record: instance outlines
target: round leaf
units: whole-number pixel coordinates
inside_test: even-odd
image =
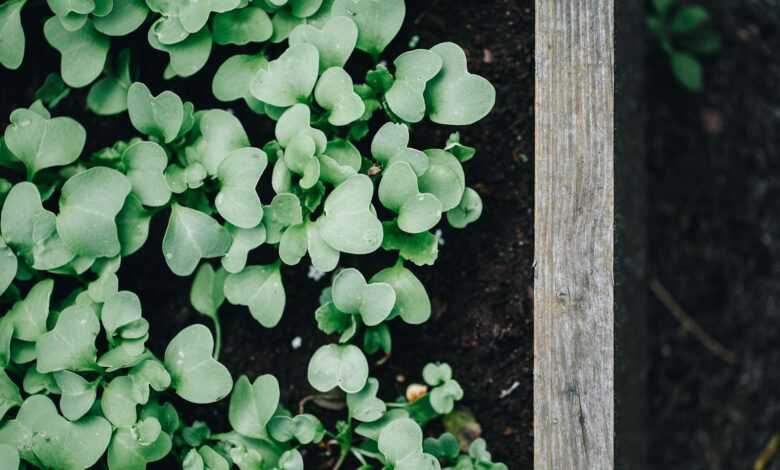
[[[89,21],[80,29],[68,32],[57,18],[51,18],[44,24],[44,34],[49,44],[61,53],[61,74],[65,83],[74,88],[78,88],[88,85],[98,77],[103,71],[110,45],[109,38],[97,32]]]
[[[174,273],[180,276],[188,276],[194,272],[201,259],[221,257],[227,253],[231,244],[230,234],[215,220],[202,212],[186,207],[174,203],[168,225],[165,233],[162,246],[168,266]]]
[[[348,393],[356,393],[363,389],[368,379],[368,363],[362,351],[354,345],[341,345],[331,344],[320,347],[311,358],[308,368],[308,380],[315,389],[321,392],[328,392],[337,387]]]
[[[297,27],[291,32],[289,39],[290,46],[306,43],[315,46],[319,52],[320,70],[322,72],[331,67],[343,67],[347,62],[357,43],[358,31],[357,25],[350,18],[343,16],[336,16],[329,19],[321,30],[312,25],[304,24]]]
[[[179,332],[167,346],[164,357],[165,366],[171,374],[173,387],[178,395],[190,402],[198,404],[212,403],[220,400],[229,394],[232,387],[232,379],[228,370],[212,357],[214,342],[210,331],[204,325],[192,325]]]
[[[396,293],[397,298],[392,314],[400,316],[406,323],[413,324],[422,324],[430,318],[431,312],[431,303],[424,286],[415,275],[401,264],[397,264],[396,266],[382,270],[371,278],[371,282],[383,282],[391,285]]]
[[[333,4],[331,11],[331,16],[348,16],[357,24],[359,31],[357,48],[377,57],[400,31],[406,12],[404,0],[336,0]]]
[[[18,69],[23,61],[25,49],[25,36],[21,21],[21,10],[27,0],[10,0],[0,6],[0,64],[12,70]]]
[[[278,381],[271,375],[262,375],[251,384],[246,376],[241,376],[236,383],[231,397],[229,411],[229,421],[234,430],[247,437],[260,439],[267,436],[266,426],[278,407],[280,393]]]
[[[311,94],[317,80],[319,69],[319,54],[317,49],[309,44],[300,44],[289,48],[277,59],[269,63],[267,69],[260,69],[250,87],[253,96],[261,101],[274,106],[283,107],[291,106],[299,102],[305,102]]]
[[[248,267],[238,274],[230,274],[226,279],[224,288],[226,297],[231,304],[249,306],[250,313],[263,327],[272,328],[278,324],[282,316],[285,305],[285,293],[278,265],[270,265],[266,266],[254,266]]]

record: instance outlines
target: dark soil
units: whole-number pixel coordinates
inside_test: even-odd
[[[533,86],[532,15],[531,0],[492,0],[488,2],[408,0],[407,24],[386,56],[391,58],[405,49],[412,36],[419,35],[419,47],[429,47],[443,41],[454,41],[466,49],[471,70],[492,80],[498,92],[497,106],[490,116],[474,126],[461,129],[463,143],[479,148],[477,157],[466,165],[468,184],[478,190],[486,206],[481,220],[464,231],[443,227],[443,244],[436,267],[413,268],[429,291],[434,309],[431,321],[422,327],[393,326],[393,356],[384,366],[372,366],[372,374],[383,378],[380,395],[388,399],[403,393],[407,383],[420,380],[420,369],[429,361],[450,362],[466,394],[462,404],[475,414],[496,460],[507,462],[513,468],[530,468],[532,459],[532,316],[531,312],[533,239],[532,194],[532,92]],[[316,348],[330,340],[316,329],[313,315],[321,289],[327,285],[328,277],[317,283],[307,278],[308,262],[283,271],[288,304],[282,323],[270,331],[257,324],[245,309],[226,305],[222,310],[224,336],[221,359],[235,376],[273,373],[283,386],[283,402],[292,407],[313,391],[305,379],[308,360]],[[124,260],[119,276],[122,288],[138,292],[152,327],[150,347],[159,355],[176,332],[194,322],[205,322],[189,305],[188,294],[191,280],[178,278],[168,271],[159,248],[168,214],[157,215],[148,244],[141,252]],[[13,108],[31,104],[34,91],[59,62],[59,57],[43,40],[37,11],[31,8],[24,17],[28,34],[28,50],[23,70],[13,73],[0,69],[0,115],[7,116]],[[142,52],[140,79],[156,92],[171,88],[198,108],[225,107],[210,96],[210,78],[223,59],[239,49],[218,47],[205,70],[190,79],[164,82],[161,78],[166,56],[147,47],[144,34],[124,40],[126,46]],[[88,152],[135,134],[126,115],[101,119],[85,110],[86,90],[79,90],[59,106],[54,114],[73,116],[88,128]],[[204,408],[180,404],[185,420],[204,419],[216,431],[226,430],[226,402]],[[254,145],[261,146],[272,138],[272,126],[241,105],[234,106]],[[411,144],[419,148],[442,147],[451,129],[428,125],[416,130]],[[359,266],[369,275],[393,262],[389,253],[380,252],[369,257],[345,259],[347,264]],[[271,258],[271,251],[261,251],[252,261],[266,264]],[[290,344],[298,336],[303,344],[297,351]]]
[[[722,0],[718,2],[701,2],[710,8],[725,45],[720,55],[706,63],[705,90],[699,96],[687,93],[673,81],[664,57],[657,53],[649,56],[647,98],[650,108],[648,134],[650,271],[708,333],[737,355],[736,364],[729,364],[707,350],[654,298],[649,303],[650,346],[649,385],[651,431],[650,452],[653,469],[750,469],[774,433],[780,433],[780,349],[777,335],[780,327],[780,92],[780,3],[775,0]],[[780,469],[780,455],[766,469]]]

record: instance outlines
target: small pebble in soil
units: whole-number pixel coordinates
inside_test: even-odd
[[[443,246],[445,245],[445,241],[443,237],[443,232],[441,229],[437,229],[434,234],[437,238],[437,241],[439,246]]]
[[[412,49],[416,48],[420,41],[420,36],[418,35],[413,35],[410,39],[408,45],[410,49]]]
[[[416,401],[424,396],[428,393],[428,387],[421,384],[413,383],[408,386],[406,390],[405,395],[407,401],[412,402]]]
[[[299,349],[302,345],[302,339],[300,336],[296,336],[296,337],[292,339],[291,344],[292,348],[295,350]]]
[[[319,270],[313,266],[310,266],[309,269],[307,276],[316,282],[321,280],[324,276],[325,274],[326,273]]]
[[[406,377],[404,376],[405,375],[400,374],[396,375],[396,378],[395,378],[398,383],[403,383],[406,381]]]
[[[489,49],[485,48],[484,50],[483,48],[483,61],[485,64],[489,64],[493,63],[494,57],[492,51]]]

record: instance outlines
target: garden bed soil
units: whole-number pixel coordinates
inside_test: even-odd
[[[691,95],[673,81],[665,57],[656,52],[648,56],[648,78],[649,264],[650,272],[706,331],[737,356],[734,365],[707,350],[695,337],[687,333],[665,307],[652,296],[648,306],[650,359],[645,372],[649,373],[650,469],[722,470],[752,467],[774,434],[780,432],[780,352],[778,333],[780,326],[780,76],[780,2],[773,0],[727,0],[707,3],[723,41],[723,52],[705,63],[704,93]],[[780,469],[780,456],[776,455],[763,469]]]
[[[420,327],[393,326],[393,355],[383,366],[372,366],[372,373],[382,378],[381,396],[389,400],[403,393],[407,383],[420,380],[421,369],[429,360],[450,362],[466,394],[462,404],[476,415],[493,456],[513,468],[530,468],[532,459],[532,339],[533,174],[532,161],[533,18],[531,0],[493,0],[488,2],[409,0],[406,24],[385,57],[396,57],[416,35],[422,48],[444,41],[454,41],[466,49],[471,70],[488,78],[497,88],[497,106],[487,119],[461,130],[463,143],[478,147],[476,159],[466,164],[467,183],[481,194],[486,206],[481,220],[462,231],[444,227],[439,259],[435,267],[413,268],[428,289],[434,307],[431,321]],[[292,408],[313,391],[306,380],[307,363],[315,349],[329,339],[317,330],[313,315],[321,289],[327,286],[328,277],[316,282],[308,278],[308,262],[282,271],[288,300],[284,318],[278,327],[267,331],[254,321],[246,309],[227,305],[221,309],[224,336],[221,357],[234,376],[272,373],[280,380],[283,402]],[[136,291],[142,299],[145,315],[151,322],[151,348],[159,355],[176,332],[193,322],[208,322],[191,308],[188,298],[191,279],[178,278],[167,269],[159,248],[168,214],[156,216],[148,243],[142,251],[124,260],[119,275],[121,288]],[[6,116],[15,108],[31,104],[35,90],[60,61],[55,51],[43,42],[40,7],[28,8],[23,15],[28,37],[27,57],[20,72],[0,71],[0,114]],[[123,46],[142,52],[139,77],[156,93],[171,88],[200,109],[226,106],[211,97],[210,79],[219,64],[239,48],[217,47],[206,68],[190,79],[165,82],[161,78],[167,56],[150,49],[143,33],[122,40]],[[126,115],[103,119],[85,111],[85,90],[79,90],[58,107],[54,114],[73,116],[88,129],[87,151],[94,151],[135,134]],[[227,429],[227,402],[209,406],[177,404],[186,421],[205,420],[216,432]],[[237,103],[232,105],[257,147],[272,139],[272,125]],[[420,148],[442,147],[452,129],[424,124],[415,130],[411,144]],[[358,265],[369,275],[393,263],[392,256],[382,251],[368,257],[344,259],[347,265]],[[260,250],[251,262],[266,263],[272,259],[271,251]],[[334,462],[308,455],[306,460],[327,469]],[[299,336],[302,345],[296,350],[291,343]],[[170,469],[171,460],[157,466]]]

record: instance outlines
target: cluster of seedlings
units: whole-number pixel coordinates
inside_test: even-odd
[[[450,433],[424,439],[423,427],[451,411],[464,394],[448,365],[431,363],[421,373],[426,384],[420,392],[388,401],[378,398],[380,382],[371,376],[368,356],[392,351],[391,323],[419,325],[432,316],[426,289],[413,272],[414,266],[433,265],[438,255],[438,236],[431,232],[443,221],[462,229],[479,218],[483,208],[479,193],[467,186],[463,164],[476,154],[455,132],[441,148],[421,150],[413,148],[411,126],[426,119],[441,125],[467,126],[489,114],[496,97],[490,82],[468,71],[465,52],[452,42],[406,52],[387,65],[379,57],[401,28],[405,14],[404,0],[47,0],[52,15],[42,23],[46,41],[62,55],[59,73],[50,76],[30,107],[14,110],[0,141],[0,304],[6,313],[0,318],[0,456],[1,468],[87,469],[97,465],[113,470],[140,469],[168,457],[186,469],[302,470],[304,446],[338,449],[336,467],[409,470],[501,470],[479,438],[466,446]],[[348,413],[330,429],[312,413],[294,414],[280,403],[280,385],[272,375],[235,379],[219,360],[221,337],[219,311],[224,302],[244,306],[263,328],[277,326],[285,309],[284,267],[302,263],[306,257],[316,271],[334,274],[314,314],[317,327],[334,340],[316,351],[308,366],[308,381],[317,392],[336,392]],[[139,251],[147,241],[151,220],[168,219],[160,252],[173,274],[193,277],[190,301],[197,311],[213,320],[214,331],[197,323],[178,332],[160,358],[147,348],[150,318],[144,318],[138,294],[118,288],[122,259]],[[222,102],[243,101],[251,110],[275,122],[275,135],[261,147],[253,147],[242,123],[229,110],[199,110],[170,90],[156,94],[135,79],[131,56],[152,51],[114,50],[113,39],[145,30],[150,47],[170,55],[164,78],[189,77],[204,68],[214,45],[263,46],[260,52],[234,55],[223,62],[211,83],[214,96]],[[86,155],[87,130],[75,119],[51,114],[70,89],[89,86],[87,109],[100,116],[126,113],[138,136]],[[0,6],[0,64],[17,69],[24,59],[25,36],[20,17],[28,0],[8,0]],[[210,404],[229,397],[229,431],[215,434],[203,423],[185,424],[170,401],[172,394],[194,404]],[[381,249],[397,254],[397,263],[369,276],[341,264],[342,255],[368,255]],[[358,84],[344,67],[359,50],[376,64]],[[251,252],[263,245],[275,247],[279,259],[269,265],[251,265]],[[274,197],[262,202],[257,187],[270,184]],[[277,43],[288,46],[276,55],[268,45]]]

